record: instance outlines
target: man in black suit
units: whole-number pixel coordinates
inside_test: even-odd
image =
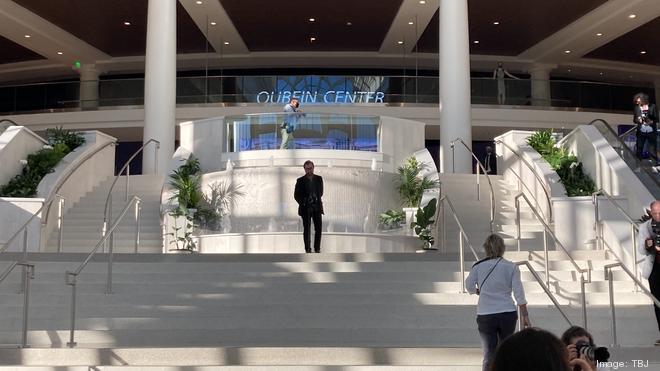
[[[486,153],[485,155],[482,163],[485,169],[487,174],[492,175],[497,174],[497,164],[496,157],[492,150],[492,146],[487,146],[486,149]]]
[[[305,175],[297,179],[294,193],[294,197],[299,205],[298,214],[302,219],[304,231],[303,233],[304,243],[306,253],[311,253],[310,240],[310,231],[311,221],[313,221],[315,230],[314,243],[314,251],[320,254],[321,237],[323,206],[322,202],[323,188],[323,181],[322,177],[314,174],[314,166],[313,162],[308,160],[304,164]]]

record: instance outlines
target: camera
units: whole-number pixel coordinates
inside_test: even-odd
[[[660,246],[660,222],[655,222],[657,221],[652,220],[651,224],[651,228],[653,235],[652,234],[651,238],[653,241],[653,246]]]
[[[589,360],[600,362],[605,362],[609,360],[610,354],[606,347],[600,347],[590,346],[589,342],[583,341],[579,341],[575,344],[578,355],[584,354]]]

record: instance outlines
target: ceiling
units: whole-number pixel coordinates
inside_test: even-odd
[[[437,66],[438,38],[438,0],[428,0],[424,5],[418,0],[337,0],[330,1],[276,0],[179,0],[177,7],[177,47],[179,55],[179,69],[196,68],[211,53],[218,59],[225,59],[226,67],[390,67],[411,62],[395,58],[399,54],[417,55],[423,66]],[[660,0],[468,0],[469,28],[473,69],[489,66],[496,60],[505,60],[510,68],[523,72],[532,65],[543,64],[552,69],[583,71],[620,70],[627,75],[634,71],[647,80],[660,80]],[[139,70],[144,62],[148,0],[0,0],[0,81],[8,81],[17,76],[62,73],[76,60],[103,67],[105,73],[119,73]]]

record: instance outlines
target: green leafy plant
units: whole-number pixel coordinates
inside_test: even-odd
[[[420,174],[423,169],[423,165],[419,163],[415,157],[409,157],[404,165],[398,167],[397,172],[399,176],[396,181],[397,185],[397,189],[402,200],[403,207],[418,207],[421,201],[423,193],[425,190],[434,188],[438,186],[438,181],[432,180],[425,177],[420,177]]]
[[[582,196],[591,196],[596,190],[596,186],[592,179],[583,171],[583,167],[576,156],[571,154],[564,148],[557,146],[551,130],[545,130],[534,133],[527,139],[527,143],[538,152],[550,165],[552,169],[556,171],[564,186],[569,197]]]
[[[229,213],[232,207],[236,204],[237,200],[245,195],[242,185],[229,181],[215,182],[208,186],[209,193],[204,193],[201,204],[195,216],[204,227],[214,230],[219,230],[222,218]]]
[[[437,206],[437,199],[433,197],[426,206],[417,210],[415,221],[411,223],[411,228],[413,228],[418,237],[424,242],[423,249],[429,249],[434,245],[435,241],[430,227],[435,223],[435,217]]]
[[[187,250],[191,252],[195,250],[196,244],[192,237],[193,235],[194,224],[187,210],[179,207],[169,212],[171,213],[168,214],[174,217],[174,225],[172,229],[173,231],[166,234],[172,237],[172,239],[169,243],[174,245],[177,250]],[[181,216],[185,217],[183,226],[179,226],[177,222]]]
[[[402,210],[391,209],[379,215],[379,223],[383,229],[392,229],[400,227],[405,220],[405,214]]]
[[[44,147],[35,153],[28,155],[26,164],[21,173],[12,178],[8,183],[0,187],[0,196],[5,197],[20,197],[27,198],[36,196],[38,186],[41,181],[47,174],[51,173],[60,161],[69,153],[84,143],[85,139],[82,135],[59,128],[59,129],[47,129],[47,138],[50,145]]]

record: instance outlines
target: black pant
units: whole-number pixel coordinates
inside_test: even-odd
[[[310,240],[310,235],[311,221],[313,220],[315,232],[314,239],[314,251],[318,253],[320,252],[322,228],[322,215],[320,211],[316,211],[312,209],[306,209],[303,213],[302,217],[303,227],[303,234],[305,250],[307,253],[311,253]]]
[[[483,371],[487,371],[494,356],[497,346],[506,338],[514,333],[517,319],[517,312],[507,312],[484,315],[478,315],[477,320],[478,330],[481,338],[484,355],[482,367]]]
[[[656,261],[650,276],[649,277],[649,285],[651,293],[656,297],[660,299],[660,264]],[[660,329],[660,308],[654,304],[655,315],[657,321],[659,331]]]
[[[642,154],[644,147],[645,143],[647,143],[647,149],[650,157],[657,160],[656,148],[657,136],[656,132],[644,133],[638,132],[636,138],[637,138],[636,145],[636,150],[638,159],[642,160]]]

